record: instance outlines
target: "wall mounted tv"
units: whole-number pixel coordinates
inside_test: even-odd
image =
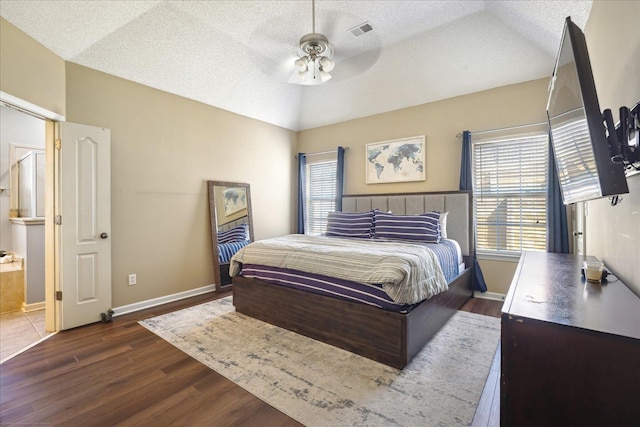
[[[550,86],[547,111],[552,143],[564,205],[607,196],[613,196],[629,192],[623,165],[612,161],[611,149],[598,100],[584,34],[568,17],[565,22],[563,35]]]

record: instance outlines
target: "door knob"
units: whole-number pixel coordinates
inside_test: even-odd
[[[100,234],[100,238],[102,239],[106,239],[108,238],[108,234],[105,232],[104,232]]]

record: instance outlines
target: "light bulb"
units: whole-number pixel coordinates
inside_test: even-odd
[[[327,72],[331,72],[336,64],[329,58],[327,57],[321,57],[319,61],[321,66],[323,70]]]
[[[302,72],[306,72],[308,69],[308,60],[305,56],[300,58],[296,59],[294,63],[297,70],[302,73]]]

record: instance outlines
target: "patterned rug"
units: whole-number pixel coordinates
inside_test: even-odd
[[[500,334],[500,319],[459,311],[424,348],[404,370],[398,370],[235,312],[231,297],[221,299],[142,321],[141,325],[274,407],[307,426],[470,426],[487,377]]]

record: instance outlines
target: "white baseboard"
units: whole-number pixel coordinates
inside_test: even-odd
[[[44,301],[41,302],[29,304],[23,303],[22,306],[22,311],[25,312],[30,312],[45,309],[46,306]]]
[[[474,291],[474,298],[489,299],[489,300],[504,301],[506,297],[506,295],[505,294],[490,292],[484,292]]]
[[[206,286],[178,293],[139,302],[119,307],[112,308],[114,317],[157,306],[206,293],[215,291],[215,285],[208,285]]]

